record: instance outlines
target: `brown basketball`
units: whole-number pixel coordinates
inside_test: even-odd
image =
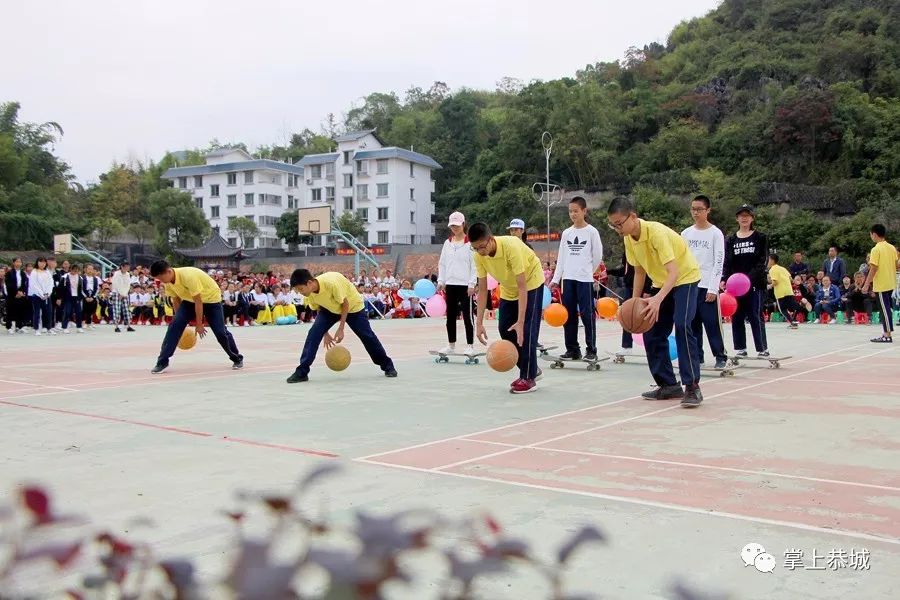
[[[512,369],[516,366],[518,359],[518,349],[512,342],[505,340],[498,340],[489,345],[486,355],[486,359],[489,366],[496,371],[501,372],[506,372]]]
[[[642,314],[647,305],[647,301],[642,298],[631,298],[622,303],[618,311],[618,319],[621,325],[624,330],[634,334],[641,334],[647,332],[652,328],[653,324],[650,320],[645,318]]]

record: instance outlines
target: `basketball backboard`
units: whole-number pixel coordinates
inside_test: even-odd
[[[72,252],[72,234],[58,234],[54,236],[54,253],[59,254],[66,254]]]
[[[332,209],[329,205],[320,207],[304,208],[298,209],[298,226],[300,235],[329,235],[331,232],[331,213]]]

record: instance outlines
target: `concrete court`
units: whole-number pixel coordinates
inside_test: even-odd
[[[122,526],[135,516],[151,516],[157,527],[139,532],[163,555],[193,554],[209,577],[219,572],[231,529],[216,510],[230,506],[236,489],[286,489],[306,470],[321,460],[342,460],[345,472],[322,484],[332,514],[342,519],[358,508],[375,511],[425,505],[457,517],[488,509],[513,535],[528,538],[539,553],[549,555],[578,524],[593,522],[610,536],[610,545],[582,549],[567,579],[570,589],[595,591],[607,598],[667,598],[674,579],[734,598],[898,598],[900,588],[900,348],[868,343],[880,327],[810,324],[792,333],[782,324],[768,325],[772,353],[793,355],[778,371],[751,360],[732,378],[704,378],[704,405],[690,412],[673,401],[647,402],[636,397],[652,381],[644,363],[604,364],[601,372],[547,368],[536,393],[517,397],[506,392],[513,373],[496,374],[485,365],[435,364],[426,351],[444,340],[443,321],[386,321],[373,324],[398,367],[399,379],[384,379],[348,331],[354,362],[343,374],[327,371],[320,354],[308,384],[287,385],[308,325],[233,329],[247,368],[235,373],[211,335],[190,352],[178,352],[165,375],[149,375],[164,329],[140,326],[135,334],[114,334],[108,326],[83,335],[0,337],[0,417],[5,425],[0,447],[0,489],[7,491],[23,480],[48,483],[57,504],[111,526]],[[871,568],[786,569],[784,552],[800,548],[808,568],[814,554],[867,549]],[[484,598],[543,598],[528,576],[486,583]],[[778,563],[772,574],[744,566],[739,551],[748,542],[761,543]],[[605,322],[599,326],[600,349],[618,348],[619,327]],[[542,342],[561,342],[562,331],[542,327]],[[496,340],[496,322],[488,322],[489,335]]]

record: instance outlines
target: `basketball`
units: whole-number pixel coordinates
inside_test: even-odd
[[[326,366],[334,371],[343,371],[351,364],[351,356],[348,350],[343,346],[335,345],[326,352],[325,359]]]
[[[192,327],[186,327],[182,334],[177,345],[180,350],[189,350],[195,346],[197,341],[197,337],[195,329]]]
[[[624,330],[634,334],[644,333],[652,329],[653,323],[642,315],[642,311],[647,307],[647,301],[642,298],[631,298],[622,303],[618,311],[618,319],[621,325]]]
[[[560,327],[564,325],[568,319],[568,313],[566,308],[562,304],[556,303],[555,304],[551,304],[544,310],[544,314],[543,316],[546,323],[552,327]]]
[[[486,359],[489,366],[496,371],[501,372],[508,372],[516,366],[518,359],[518,349],[512,342],[505,340],[498,340],[489,345],[486,355]]]
[[[605,297],[598,300],[596,308],[599,315],[604,318],[611,319],[616,316],[619,306],[618,302],[612,298]]]

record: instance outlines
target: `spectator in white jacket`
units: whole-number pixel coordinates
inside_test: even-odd
[[[464,353],[470,356],[474,354],[474,333],[472,321],[472,299],[477,279],[473,253],[467,238],[465,228],[465,216],[460,212],[454,212],[448,217],[451,236],[444,244],[440,256],[438,274],[438,291],[444,291],[447,306],[446,321],[448,344],[440,353],[454,353],[456,348],[457,330],[457,321],[461,310],[466,334],[466,348]]]
[[[124,261],[120,264],[120,268],[112,275],[111,282],[112,291],[110,297],[110,304],[112,320],[115,325],[115,333],[121,332],[120,323],[124,324],[129,332],[135,331],[131,326],[129,304],[129,296],[131,289],[131,280],[130,265],[128,261]]]
[[[53,273],[47,267],[47,262],[45,258],[41,257],[35,261],[35,267],[29,275],[29,296],[32,307],[32,325],[37,336],[41,335],[42,327],[47,333],[51,333],[52,318],[53,313],[50,300],[54,287]],[[52,333],[56,334],[55,329]]]

